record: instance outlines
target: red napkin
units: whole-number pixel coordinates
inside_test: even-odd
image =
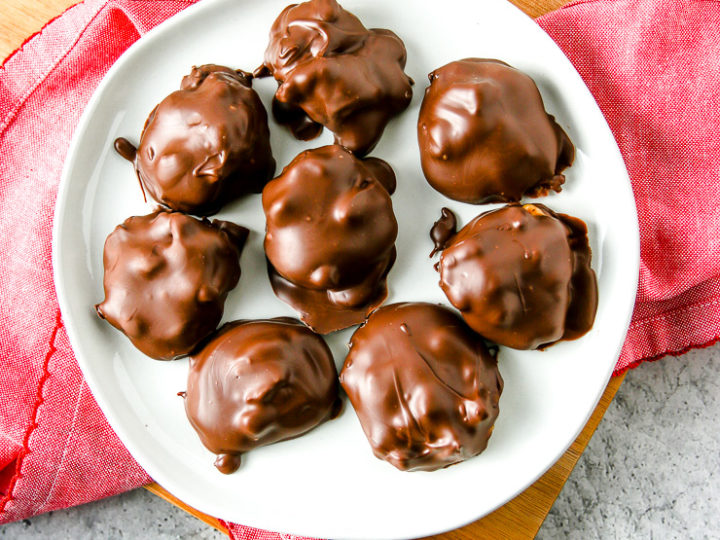
[[[85,0],[46,26],[0,67],[0,250],[4,260],[0,272],[0,524],[108,496],[148,483],[151,479],[131,458],[104,419],[78,369],[59,313],[52,279],[51,228],[58,183],[67,147],[84,105],[107,70],[121,53],[144,32],[194,1],[190,0]],[[596,97],[618,141],[632,179],[640,217],[642,258],[639,295],[632,324],[616,373],[649,359],[714,342],[720,333],[720,241],[715,238],[720,218],[717,205],[720,176],[720,2],[667,0],[578,1],[538,21],[566,51]],[[231,537],[256,540],[293,537],[230,524]]]
[[[634,191],[640,223],[641,265],[638,295],[630,329],[615,371],[616,374],[645,361],[711,344],[720,338],[720,153],[720,2],[711,0],[597,0],[578,0],[537,20],[565,52],[587,84],[608,121],[625,160]]]

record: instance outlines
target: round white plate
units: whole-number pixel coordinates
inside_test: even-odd
[[[270,26],[287,1],[205,0],[176,16],[142,38],[113,66],[89,103],[69,151],[59,193],[54,230],[54,265],[57,291],[66,327],[79,363],[98,403],[130,452],[155,480],[193,507],[223,519],[265,529],[325,538],[371,539],[419,537],[459,527],[495,509],[530,485],[560,457],[585,424],[610,377],[626,332],[634,300],[639,265],[638,230],[634,202],[624,164],[610,130],[587,88],[564,55],[534,22],[504,0],[348,0],[343,4],[369,27],[391,28],[404,40],[408,51],[407,73],[416,80],[411,107],[390,123],[373,155],[387,159],[397,172],[398,188],[392,198],[399,224],[398,259],[389,276],[389,302],[419,300],[447,303],[428,255],[432,247],[428,232],[444,205],[457,212],[461,225],[489,207],[467,205],[444,198],[429,187],[421,172],[415,127],[428,72],[450,61],[470,56],[499,58],[530,74],[538,84],[549,112],[555,115],[578,149],[562,193],[539,200],[556,210],[587,221],[601,298],[593,330],[578,341],[561,343],[539,353],[501,349],[498,362],[505,381],[500,414],[487,450],[475,459],[433,473],[403,473],[373,456],[352,407],[348,403],[340,417],[297,439],[247,453],[239,471],[226,477],[213,468],[214,456],[203,447],[185,417],[182,399],[175,395],[186,387],[187,360],[158,363],[138,353],[124,336],[96,316],[93,305],[102,300],[102,251],[105,237],[128,216],[150,213],[153,205],[144,202],[131,165],[115,154],[111,143],[120,135],[137,142],[147,114],[163,97],[175,89],[193,64],[216,63],[251,70],[261,63]],[[241,282],[228,298],[224,320],[294,315],[293,311],[273,295],[266,274],[262,242],[265,223],[258,194],[227,206],[217,217],[234,221],[251,228],[251,237],[242,256]],[[308,143],[295,142],[287,131],[271,123],[272,147],[280,170],[301,150],[331,142],[329,132]],[[342,365],[351,329],[329,337],[338,367]],[[275,83],[266,79],[254,84],[268,108]]]

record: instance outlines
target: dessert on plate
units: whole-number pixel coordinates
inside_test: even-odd
[[[297,138],[308,140],[318,135],[324,126],[334,133],[336,143],[344,146],[358,155],[365,155],[375,146],[390,119],[406,109],[412,97],[412,80],[403,72],[406,61],[406,49],[399,37],[388,29],[367,29],[357,17],[344,9],[334,0],[311,0],[303,3],[290,5],[283,10],[272,26],[263,65],[255,71],[256,76],[272,75],[278,82],[272,109],[277,122],[288,126]]]
[[[295,319],[282,317],[273,319],[236,321],[225,325],[199,350],[191,356],[186,393],[182,393],[188,418],[204,445],[218,456],[214,464],[222,473],[229,474],[239,467],[242,454],[254,448],[299,436],[338,414],[341,406],[336,368],[330,351],[324,340]]]
[[[271,152],[267,114],[257,94],[251,87],[252,75],[220,65],[209,64],[191,68],[191,73],[183,78],[180,89],[165,97],[150,114],[145,124],[137,149],[125,138],[116,139],[115,148],[124,157],[133,162],[142,189],[160,204],[171,209],[198,215],[210,215],[216,213],[223,205],[245,194],[259,193],[275,171],[275,162]]]
[[[487,348],[482,338],[470,329],[459,316],[448,308],[428,303],[399,303],[381,307],[370,315],[368,319],[352,336],[348,355],[340,374],[340,380],[357,414],[374,454],[401,470],[416,471],[421,470],[430,471],[449,466],[475,456],[485,450],[499,411],[498,403],[504,385],[497,366],[496,354]]]
[[[262,199],[266,220],[266,234],[264,244],[271,284],[276,295],[299,312],[301,320],[318,332],[324,334],[362,322],[387,296],[386,277],[395,260],[395,241],[398,229],[390,195],[395,189],[395,175],[388,163],[376,158],[359,159],[342,146],[330,145],[300,153],[263,191]]]
[[[529,76],[499,60],[468,58],[452,62],[429,73],[430,86],[426,89],[418,119],[417,131],[423,172],[431,186],[448,197],[459,201],[477,204],[481,203],[518,201],[524,196],[540,196],[552,191],[560,192],[565,179],[562,171],[573,163],[574,146],[565,132],[545,110],[542,98],[535,83]]]
[[[544,205],[515,203],[479,215],[455,234],[453,228],[448,226],[448,210],[444,209],[440,227],[431,235],[442,253],[436,267],[440,274],[440,285],[451,304],[458,309],[469,326],[489,340],[517,349],[532,349],[543,348],[560,340],[576,339],[589,331],[593,324],[597,307],[597,284],[595,274],[591,267],[591,253],[587,236],[587,226],[580,219],[554,212]]]
[[[124,333],[142,353],[159,360],[170,360],[189,354],[199,343],[213,332],[221,320],[227,295],[237,284],[241,273],[239,259],[249,231],[231,222],[199,220],[178,212],[157,210],[149,215],[128,218],[107,237],[103,254],[105,299],[95,307],[99,316]]]

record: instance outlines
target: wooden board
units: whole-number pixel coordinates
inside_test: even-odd
[[[612,400],[625,375],[612,379],[591,418],[580,435],[558,462],[527,490],[499,509],[484,518],[465,527],[432,538],[432,540],[519,539],[533,539],[546,516]],[[0,17],[0,58],[5,58],[18,47],[30,35],[40,30],[46,22],[74,4],[75,0],[1,0]],[[183,509],[226,534],[228,530],[215,518],[202,513],[186,505],[156,483],[145,487],[155,494]],[[564,5],[568,0],[510,0],[531,16],[535,17]]]

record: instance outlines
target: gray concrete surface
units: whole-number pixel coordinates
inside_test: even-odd
[[[537,536],[541,540],[568,539],[687,539],[720,538],[720,346],[716,345],[710,348],[693,351],[679,358],[668,357],[654,363],[644,364],[629,373]]]
[[[174,539],[189,540],[221,540],[227,537],[171,504],[142,489],[138,489],[121,495],[69,509],[51,512],[28,519],[0,526],[0,539],[47,540],[149,539],[168,540]]]

